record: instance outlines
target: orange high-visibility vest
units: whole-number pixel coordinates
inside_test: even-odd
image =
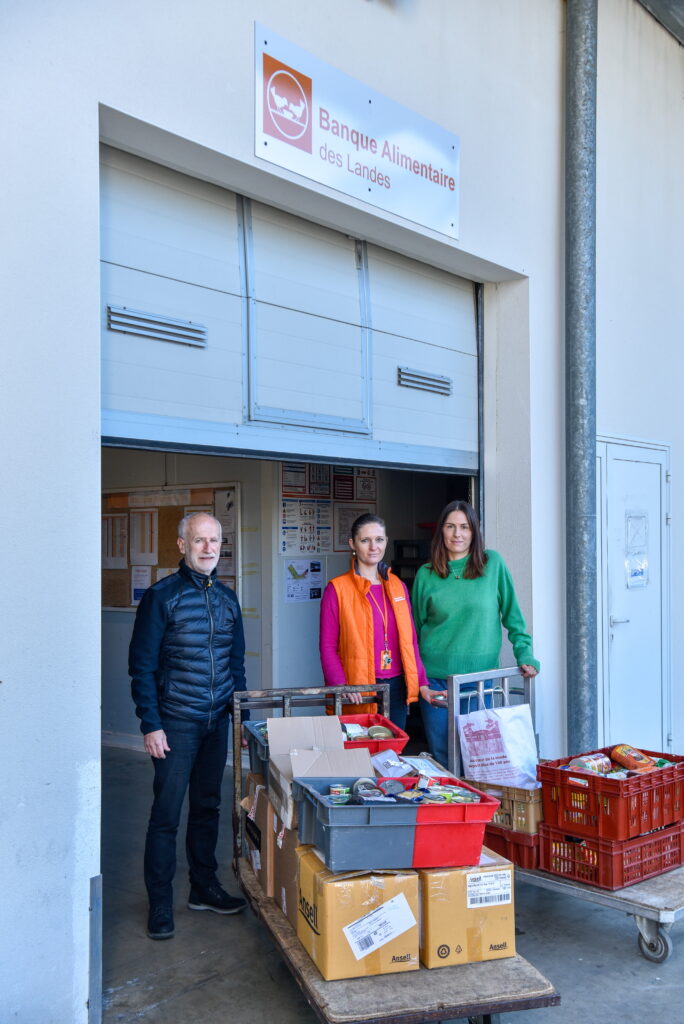
[[[376,673],[372,607],[366,596],[371,586],[370,581],[357,573],[353,569],[331,581],[338,598],[340,632],[338,650],[348,685],[376,684]],[[387,580],[381,580],[388,603],[394,612],[398,630],[401,668],[397,667],[397,676],[402,672],[405,678],[408,704],[417,701],[419,693],[419,681],[413,642],[413,628],[410,608],[402,582],[389,569]],[[376,705],[345,705],[344,714],[372,713]]]

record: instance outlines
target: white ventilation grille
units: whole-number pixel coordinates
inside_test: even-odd
[[[205,325],[194,322],[177,319],[117,306],[107,305],[107,329],[123,333],[139,335],[201,347],[207,347],[207,330]]]
[[[452,392],[452,382],[450,378],[400,366],[397,370],[397,383],[401,386],[422,390],[442,395],[449,396]]]

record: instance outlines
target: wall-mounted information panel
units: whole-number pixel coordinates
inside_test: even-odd
[[[198,512],[205,512],[219,519],[222,529],[221,551],[217,569],[218,578],[240,595],[241,560],[240,555],[240,484],[228,483],[219,486],[214,485],[173,488],[145,488],[103,494],[102,523],[102,604],[108,608],[128,608],[137,606],[145,589],[158,580],[176,571],[181,557],[177,542],[179,523],[183,517]]]

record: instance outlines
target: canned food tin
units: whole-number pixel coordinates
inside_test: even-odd
[[[344,795],[351,796],[351,789],[349,786],[342,784],[330,784],[329,791],[331,796]]]
[[[377,789],[377,782],[375,779],[367,778],[358,778],[352,787],[352,792],[354,796],[359,796],[362,791],[369,790]]]
[[[394,738],[394,733],[387,727],[380,725],[373,725],[368,728],[368,736],[372,739],[390,739]]]

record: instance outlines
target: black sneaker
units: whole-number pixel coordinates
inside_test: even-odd
[[[171,906],[163,904],[161,905],[151,905],[149,910],[148,921],[147,934],[149,938],[157,940],[171,939],[175,934],[173,912]]]
[[[205,887],[191,886],[188,904],[188,908],[194,910],[207,910],[222,914],[234,914],[244,910],[247,901],[239,897],[230,896],[217,881]]]

